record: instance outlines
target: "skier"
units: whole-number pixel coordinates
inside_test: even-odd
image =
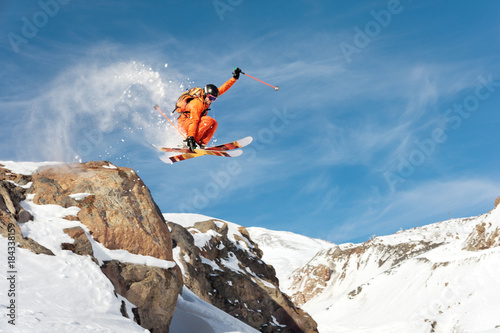
[[[193,92],[193,94],[185,93],[180,97],[176,107],[177,112],[181,113],[178,119],[178,124],[187,136],[185,141],[188,147],[192,152],[198,146],[203,149],[209,142],[217,129],[217,123],[215,119],[207,115],[210,105],[229,89],[239,78],[242,69],[234,68],[233,76],[219,88],[212,84],[206,85],[202,91],[201,88],[194,88],[189,91],[198,89],[198,93]],[[183,98],[185,95],[184,104],[180,103]]]

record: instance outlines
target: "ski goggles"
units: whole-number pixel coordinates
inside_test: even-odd
[[[208,94],[207,97],[208,97],[211,102],[212,100],[212,102],[217,100],[217,97],[214,96],[210,94]]]

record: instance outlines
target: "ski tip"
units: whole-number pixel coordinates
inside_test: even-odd
[[[239,149],[237,150],[233,150],[228,152],[229,157],[235,157],[239,156],[243,154],[243,150]]]
[[[249,136],[247,137],[246,137],[242,139],[238,140],[238,144],[242,147],[249,145],[253,140],[253,137]]]

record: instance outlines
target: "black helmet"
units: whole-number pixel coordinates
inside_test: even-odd
[[[204,97],[205,97],[210,94],[216,98],[220,97],[219,96],[219,92],[218,87],[212,84],[209,84],[205,86],[204,91]]]

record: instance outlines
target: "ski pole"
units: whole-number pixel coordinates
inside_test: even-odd
[[[186,135],[183,134],[174,124],[160,109],[158,105],[155,105],[154,108],[158,110],[171,124],[184,138],[185,139],[186,139]]]
[[[278,91],[279,89],[279,87],[278,86],[274,86],[265,82],[254,77],[243,72],[240,72],[243,74],[249,77],[262,83],[274,88],[275,91]]]

